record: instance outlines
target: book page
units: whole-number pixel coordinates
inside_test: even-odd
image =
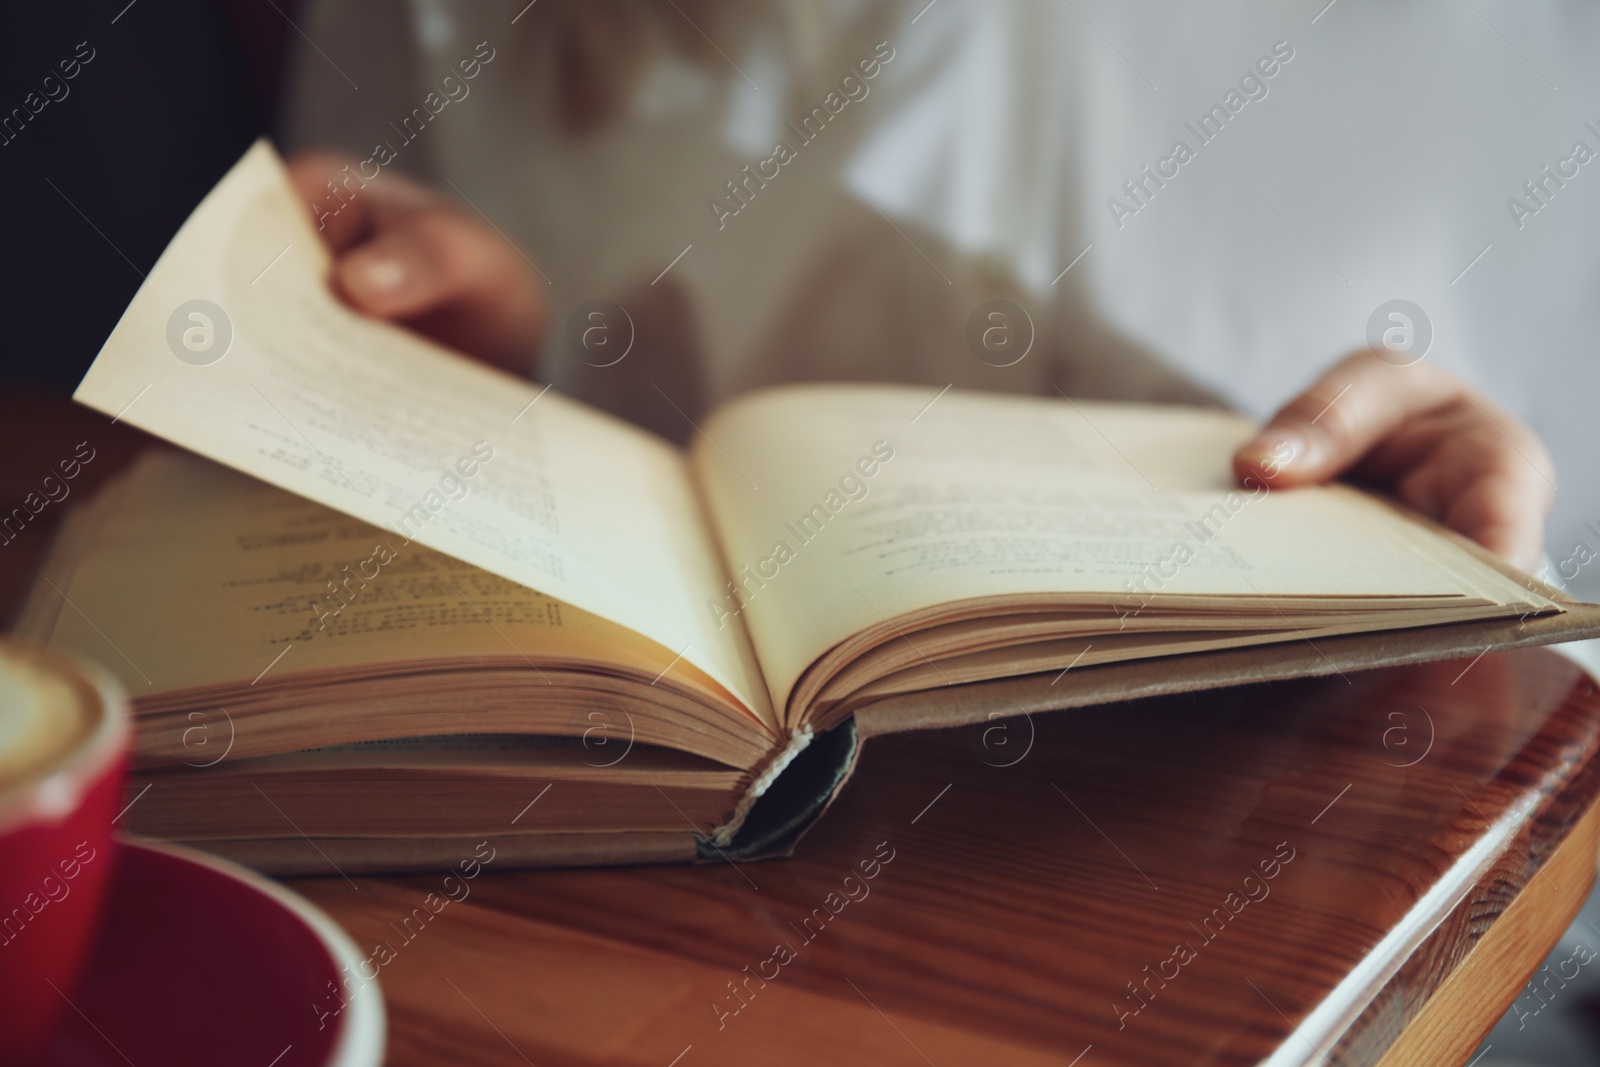
[[[76,520],[74,558],[44,576],[50,582],[31,599],[22,627],[30,639],[92,658],[114,672],[132,696],[327,672],[360,672],[385,664],[506,659],[536,665],[595,663],[649,677],[673,671],[687,684],[715,691],[715,683],[671,651],[610,621],[418,544],[401,549],[394,534],[192,455],[163,449],[147,452]]]
[[[702,605],[726,583],[681,454],[666,442],[569,399],[456,355],[405,330],[358,315],[339,302],[327,286],[330,259],[272,147],[264,141],[252,148],[194,212],[150,274],[75,394],[77,400],[240,471],[393,533],[401,550],[413,541],[619,624],[683,656],[771,723],[765,688],[743,629],[712,625]]]
[[[1254,431],[1247,419],[1220,411],[998,396],[885,386],[794,386],[755,394],[717,412],[693,458],[739,592],[707,602],[707,612],[729,627],[742,620],[751,633],[778,708],[806,667],[834,645],[883,620],[965,599],[1049,594],[1107,604],[1116,599],[1127,612],[1195,597],[1252,597],[1259,613],[1340,603],[1455,604],[1547,603],[1435,536],[1424,552],[1415,526],[1375,500],[1342,486],[1283,491],[1235,486],[1230,456]]]

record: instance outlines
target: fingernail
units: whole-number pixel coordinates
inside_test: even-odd
[[[379,256],[364,260],[359,264],[356,273],[360,286],[373,294],[387,293],[399,289],[406,279],[405,269],[398,259],[387,256]]]
[[[1242,448],[1239,453],[1250,463],[1259,468],[1270,477],[1306,462],[1309,449],[1305,438],[1297,432],[1290,430],[1275,429],[1260,435]]]

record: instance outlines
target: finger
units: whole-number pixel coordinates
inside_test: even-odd
[[[1486,470],[1470,481],[1446,509],[1444,519],[1447,525],[1460,532],[1529,573],[1537,569],[1542,556],[1544,527],[1553,496],[1544,483],[1513,469],[1501,467]]]
[[[1369,352],[1360,352],[1342,361],[1311,387],[1275,414],[1258,436],[1235,453],[1234,466],[1238,477],[1259,476],[1280,487],[1323,482],[1352,467],[1379,443],[1400,429],[1407,421],[1455,401],[1460,393],[1450,376],[1424,363],[1401,368],[1379,361]]]
[[[462,300],[486,303],[506,289],[507,248],[496,234],[450,211],[422,211],[400,220],[338,259],[333,278],[344,296],[359,309],[382,318],[407,318]]]
[[[1456,423],[1442,430],[1431,451],[1392,481],[1396,497],[1414,509],[1444,522],[1452,506],[1475,481],[1491,470],[1512,469],[1522,478],[1538,478],[1538,473],[1524,464],[1518,466],[1518,458],[1492,428],[1481,422],[1473,424]]]
[[[347,253],[335,264],[333,281],[337,291],[356,309],[378,317],[403,322],[448,345],[504,366],[524,366],[542,334],[544,310],[543,293],[527,260],[495,231],[446,208],[411,213],[381,231],[377,236]]]
[[[1420,513],[1441,522],[1445,521],[1448,504],[1464,488],[1459,465],[1429,457],[1428,461],[1409,471],[1394,485],[1394,494],[1399,500]]]
[[[436,195],[402,176],[382,173],[369,178],[372,168],[351,156],[327,151],[309,151],[296,154],[286,162],[295,189],[302,195],[323,239],[337,254],[371,237],[394,218],[438,202]]]
[[[1543,526],[1555,499],[1555,487],[1547,451],[1529,429],[1516,422],[1503,428],[1480,417],[1471,423],[1451,427],[1427,461],[1403,477],[1397,487],[1400,498],[1520,565],[1537,564],[1543,538]]]
[[[358,165],[355,158],[336,153],[316,151],[296,154],[286,162],[294,186],[303,199],[323,239],[333,251],[340,252],[369,237],[372,231],[371,200],[350,196],[350,189],[341,190],[340,181],[346,169]]]
[[[1366,454],[1349,472],[1356,477],[1384,484],[1394,484],[1429,464],[1442,448],[1451,447],[1463,433],[1479,429],[1493,433],[1465,402],[1449,404],[1411,419]]]

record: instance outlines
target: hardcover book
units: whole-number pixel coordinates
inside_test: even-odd
[[[343,306],[328,289],[329,257],[270,145],[254,146],[195,211],[150,274],[77,391],[76,399],[184,449],[153,449],[67,520],[19,621],[25,637],[98,660],[123,678],[139,725],[129,827],[208,848],[277,874],[420,869],[448,864],[487,837],[508,866],[751,859],[785,853],[848,779],[861,744],[876,734],[1098,705],[1150,695],[1444,658],[1600,634],[1600,607],[1576,602],[1416,515],[1347,484],[1285,491],[1234,479],[1229,460],[1254,426],[1221,409],[1081,402],[876,385],[794,385],[747,395],[711,412],[686,451],[547,388],[491,369]]]

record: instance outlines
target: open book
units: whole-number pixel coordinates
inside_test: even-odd
[[[550,390],[497,372],[344,308],[327,289],[328,257],[271,147],[255,146],[195,211],[149,276],[76,393],[78,400],[199,454],[153,451],[66,523],[20,623],[26,636],[100,660],[128,685],[139,727],[132,828],[201,844],[274,872],[397,869],[452,862],[465,842],[491,837],[511,863],[606,863],[783,853],[849,775],[861,739],[877,733],[1300,674],[1326,673],[1599,634],[1600,609],[1576,603],[1392,505],[1346,486],[1280,492],[1234,483],[1228,460],[1253,427],[1224,411],[979,395],[890,386],[792,386],[743,397],[696,426],[688,453]]]

